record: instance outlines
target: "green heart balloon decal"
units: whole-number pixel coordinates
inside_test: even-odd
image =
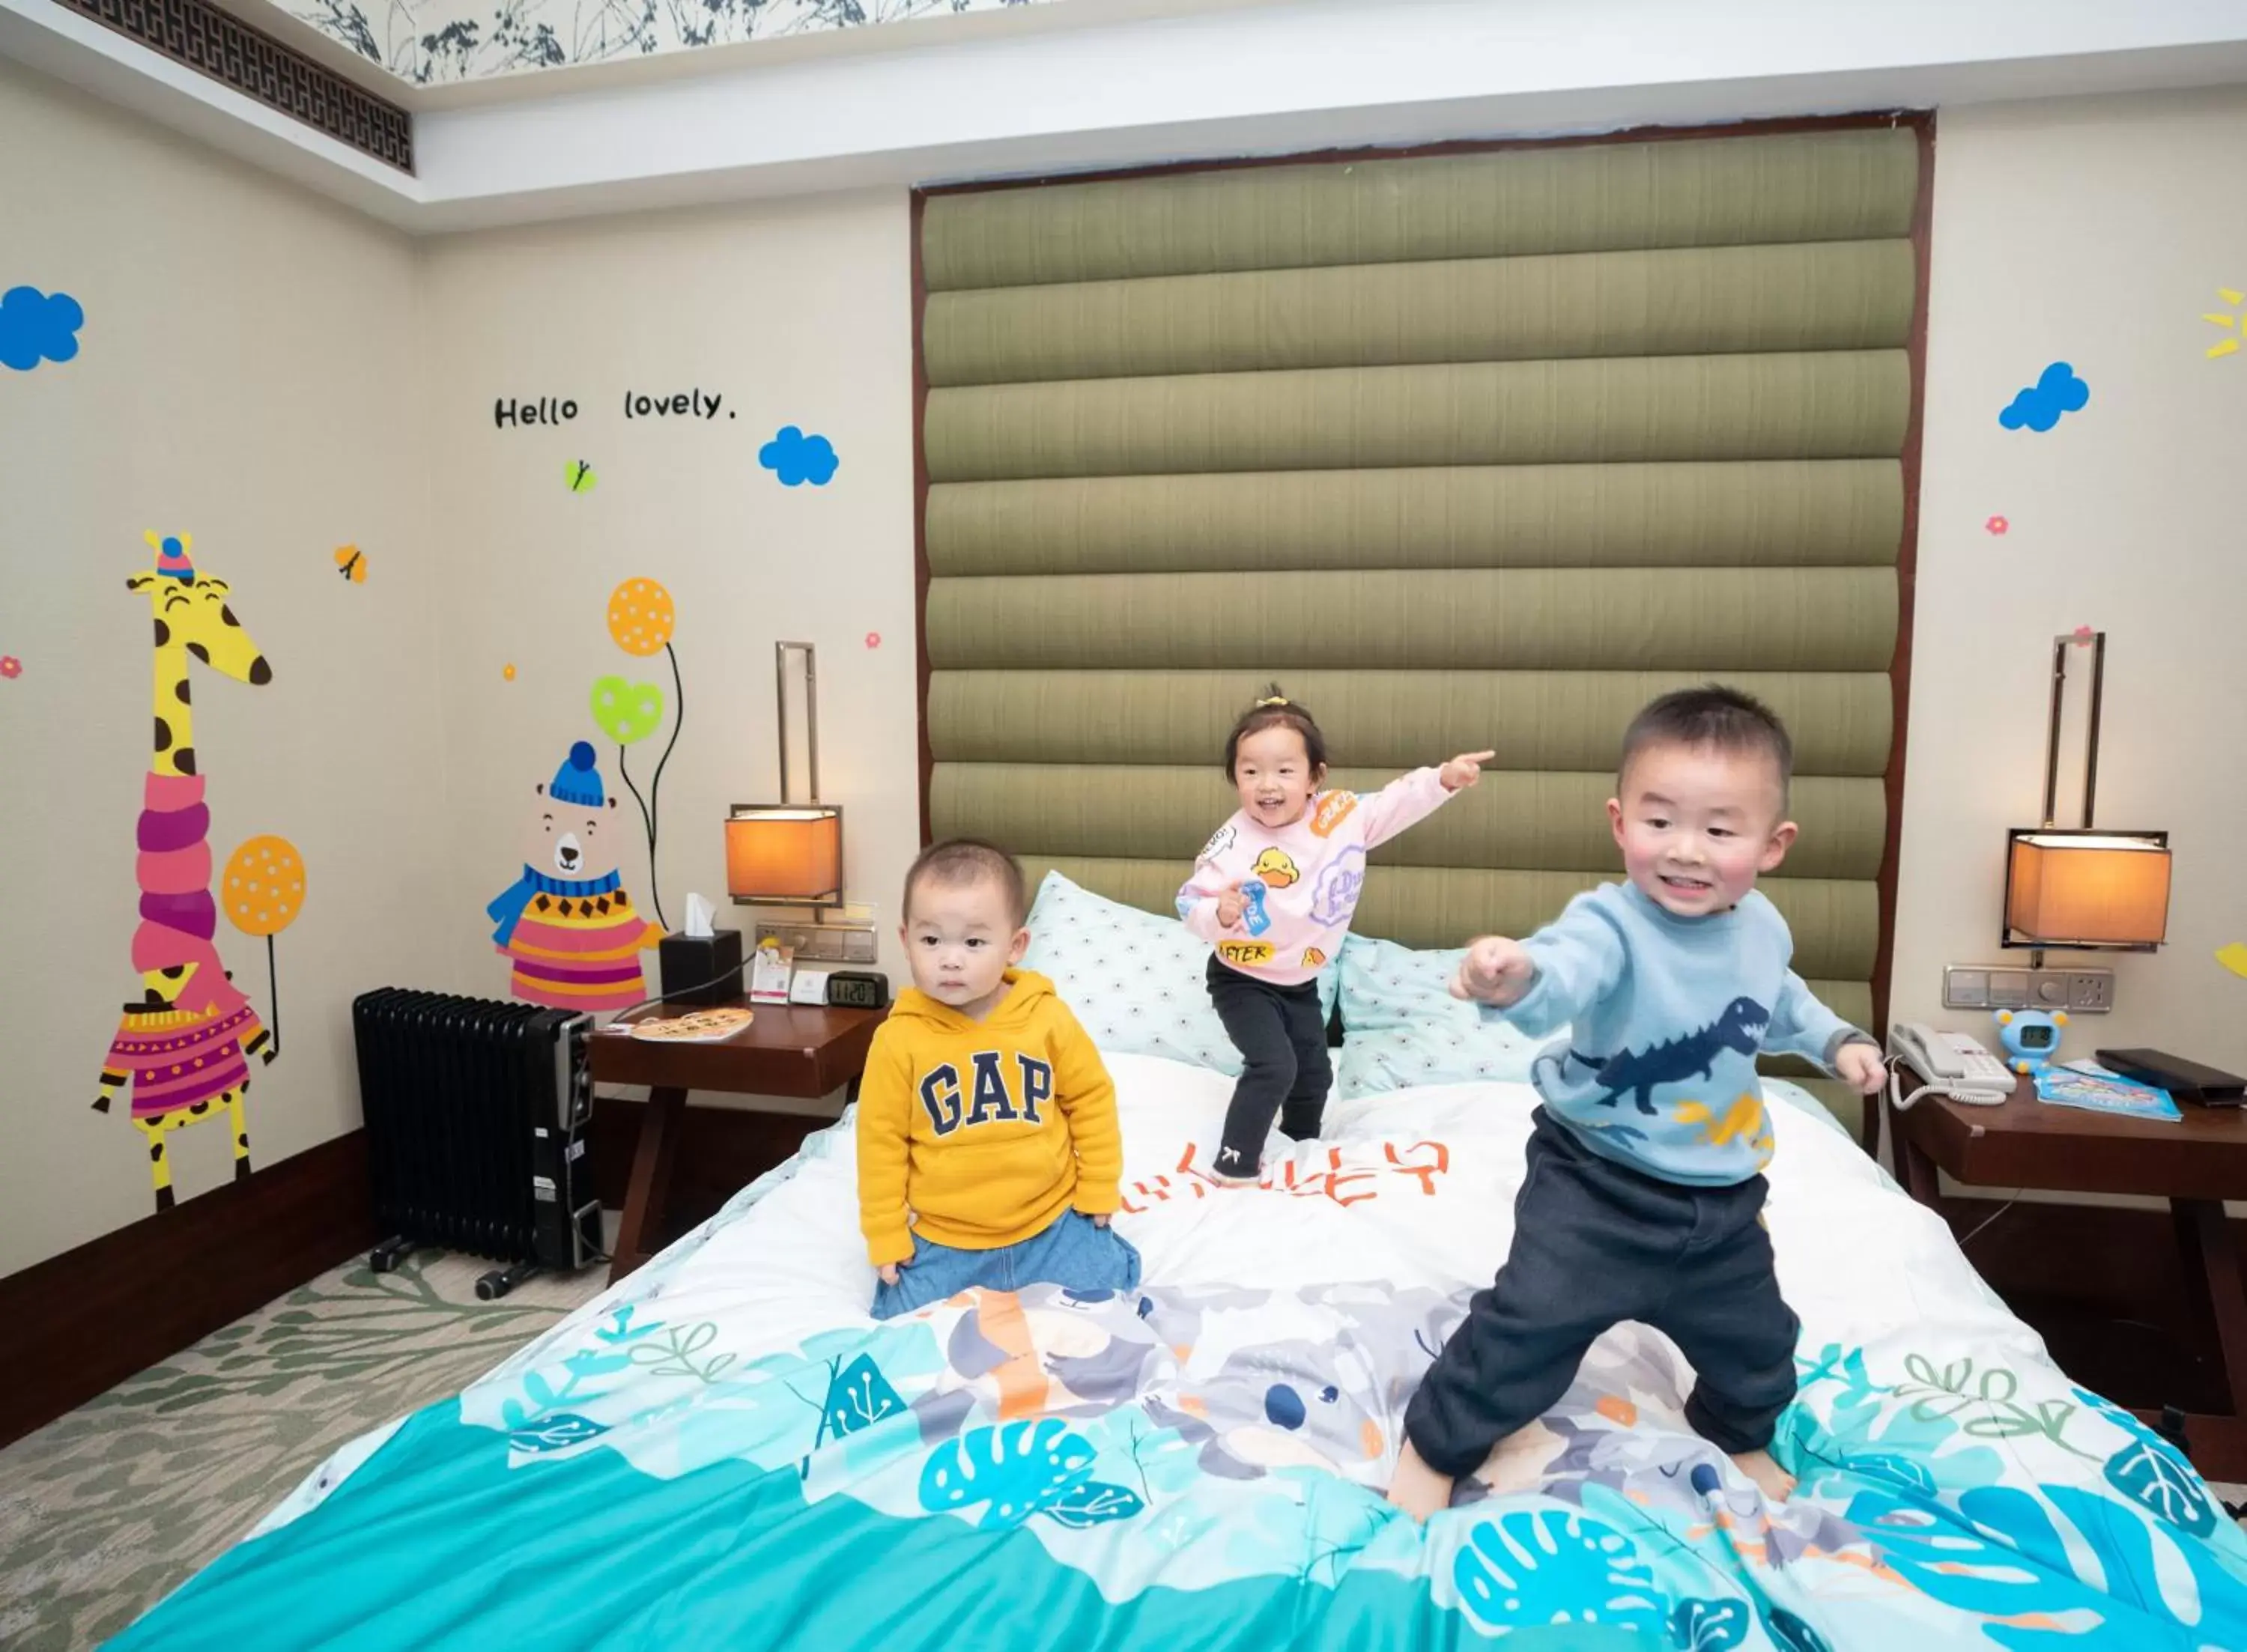
[[[659,686],[648,683],[631,683],[620,675],[600,677],[591,686],[591,707],[595,721],[604,733],[625,747],[645,739],[661,726],[666,707],[665,695]]]

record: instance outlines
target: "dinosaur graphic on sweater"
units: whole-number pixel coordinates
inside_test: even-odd
[[[1595,1057],[1571,1050],[1571,1058],[1600,1075],[1608,1093],[1597,1098],[1597,1104],[1614,1108],[1627,1096],[1634,1096],[1638,1111],[1649,1116],[1658,1112],[1650,1097],[1657,1087],[1712,1075],[1715,1063],[1727,1050],[1752,1056],[1759,1051],[1771,1019],[1769,1011],[1752,999],[1744,996],[1734,999],[1715,1022],[1691,1034],[1635,1052],[1626,1049],[1607,1057]]]

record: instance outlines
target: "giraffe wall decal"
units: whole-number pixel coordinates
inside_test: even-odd
[[[117,1092],[131,1080],[131,1120],[148,1143],[157,1210],[174,1205],[166,1140],[170,1132],[222,1113],[231,1120],[236,1178],[249,1174],[249,1143],[242,1111],[250,1055],[270,1064],[278,1051],[246,997],[236,988],[213,944],[216,921],[204,788],[193,744],[189,658],[253,686],[270,683],[273,671],[228,605],[229,584],[195,570],[188,536],[145,536],[159,555],[158,565],[126,579],[127,589],[148,596],[154,614],[153,752],[138,823],[140,920],[132,945],[132,966],[140,975],[144,996],[125,1004],[121,1023],[103,1068],[94,1109],[107,1112]]]

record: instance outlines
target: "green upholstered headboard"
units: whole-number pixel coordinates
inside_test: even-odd
[[[1497,768],[1473,793],[1378,852],[1356,928],[1420,946],[1530,930],[1619,866],[1602,810],[1628,717],[1662,689],[1718,678],[1767,698],[1797,741],[1799,845],[1765,887],[1793,925],[1799,969],[1841,1014],[1870,1027],[1885,960],[1909,570],[1926,126],[1914,122],[1282,164],[926,195],[920,207],[925,828],[985,836],[1110,896],[1166,912],[1199,844],[1234,805],[1219,766],[1226,728],[1270,678],[1312,708],[1328,734],[1341,785],[1369,785],[1465,748],[1496,747]]]

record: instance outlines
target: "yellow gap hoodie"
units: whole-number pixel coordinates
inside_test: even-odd
[[[874,1038],[861,1086],[857,1122],[861,1223],[876,1266],[911,1259],[915,1232],[932,1243],[966,1250],[993,1250],[1034,1237],[1071,1207],[1087,1215],[1110,1214],[1119,1207],[1122,1150],[1113,1087],[1094,1042],[1041,973],[1008,970],[1009,992],[978,1022],[916,990],[904,990]]]

